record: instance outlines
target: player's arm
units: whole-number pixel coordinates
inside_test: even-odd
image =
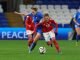
[[[31,17],[29,16],[25,16],[25,23],[28,27],[32,27],[33,23]]]
[[[56,30],[55,28],[55,33],[57,33],[58,29],[58,25],[53,19],[52,22],[55,26]]]
[[[16,12],[16,11],[13,13],[25,16],[27,14]]]

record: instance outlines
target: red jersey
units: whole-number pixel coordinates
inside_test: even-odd
[[[41,25],[42,26],[42,30],[43,32],[47,32],[51,31],[54,27],[55,25],[56,29],[56,33],[57,31],[58,26],[57,23],[55,21],[50,19],[51,20],[45,21],[44,21],[38,24],[39,27]]]
[[[28,30],[32,30],[33,31],[34,30],[34,26],[35,26],[33,21],[32,18],[33,17],[27,16],[26,20],[25,21],[26,29]]]

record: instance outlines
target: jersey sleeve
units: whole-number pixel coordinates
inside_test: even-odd
[[[57,26],[58,25],[54,20],[50,21],[55,25]]]
[[[27,16],[31,16],[33,14],[31,13],[28,14],[24,16],[24,21],[27,20]]]
[[[56,29],[55,30],[56,33],[58,30],[58,25],[54,20],[50,21],[53,23]]]

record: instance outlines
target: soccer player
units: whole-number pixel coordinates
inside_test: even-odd
[[[60,53],[61,51],[55,37],[55,33],[57,33],[58,27],[57,23],[53,20],[50,18],[48,13],[45,13],[43,19],[41,23],[37,24],[36,28],[40,26],[42,27],[43,37],[44,35],[45,41],[48,43],[46,44],[51,44],[50,40],[51,38],[52,42],[56,48],[57,52]],[[56,29],[54,31],[53,28],[54,28],[56,27]]]
[[[31,10],[32,10],[30,14],[27,15],[30,16],[31,16],[33,21],[35,25],[36,26],[40,21],[43,17],[43,14],[40,12],[38,12],[38,9],[34,7],[32,7]],[[33,40],[33,42],[30,47],[29,51],[30,53],[32,49],[33,50],[36,45],[37,41],[40,37],[42,32],[41,27],[38,27],[36,30],[36,34]],[[18,14],[24,15],[26,14],[20,13],[15,12]],[[35,28],[35,27],[34,26],[34,28]]]
[[[24,21],[26,29],[26,30],[28,37],[28,46],[29,48],[32,43],[33,41],[34,30],[36,29],[34,29],[35,25],[31,16],[27,15],[26,15],[23,13],[14,12],[17,14],[24,16]]]
[[[76,37],[77,42],[76,43],[76,47],[78,42],[78,41],[80,38],[80,8],[76,14],[75,14],[73,18],[74,18],[75,28],[77,34]]]
[[[28,47],[30,47],[30,45],[31,45],[33,41],[33,36],[34,32],[35,28],[34,30],[35,25],[33,21],[31,16],[27,16],[25,22],[26,30],[28,37]]]

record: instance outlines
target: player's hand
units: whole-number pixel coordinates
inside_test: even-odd
[[[23,13],[21,13],[14,11],[15,14],[17,14],[25,16],[25,14]]]

